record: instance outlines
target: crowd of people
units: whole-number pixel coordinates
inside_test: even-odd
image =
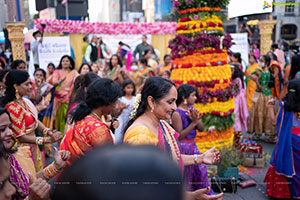
[[[240,92],[235,98],[235,121],[234,128],[235,132],[246,131],[254,136],[254,141],[263,140],[266,142],[276,144],[270,162],[270,166],[265,178],[267,185],[267,195],[276,198],[300,198],[299,165],[300,162],[299,157],[299,124],[300,120],[299,116],[300,106],[299,104],[300,96],[299,88],[300,84],[299,76],[300,72],[300,56],[294,51],[287,51],[277,44],[273,44],[266,55],[258,55],[260,54],[252,50],[249,56],[249,64],[243,72],[241,53],[233,53],[231,60],[233,66],[233,83],[239,77],[239,83]],[[238,76],[234,76],[235,72],[239,71]],[[240,82],[244,83],[245,78],[245,84],[240,84]]]
[[[88,37],[84,37],[82,65],[76,70],[74,59],[67,55],[62,56],[58,67],[50,62],[46,71],[37,65],[32,80],[27,72],[27,62],[16,59],[9,67],[1,62],[0,79],[0,131],[1,135],[0,150],[0,175],[2,186],[0,190],[0,199],[8,199],[12,196],[16,199],[48,199],[50,191],[50,187],[54,188],[53,199],[66,198],[71,192],[74,199],[86,198],[95,199],[102,197],[106,199],[152,199],[162,194],[169,199],[222,199],[223,193],[216,194],[211,190],[206,165],[218,163],[221,154],[213,148],[205,152],[200,152],[195,142],[196,132],[204,130],[199,113],[193,106],[196,102],[198,90],[193,85],[183,84],[178,89],[171,79],[171,55],[165,55],[162,63],[158,63],[158,58],[152,45],[147,43],[147,35],[142,35],[142,42],[133,52],[133,59],[129,68],[126,66],[128,54],[124,57],[124,52],[131,50],[129,46],[120,41],[118,52],[112,54],[101,38],[92,35],[91,44]],[[271,161],[271,166],[266,177],[268,184],[268,195],[276,197],[278,179],[287,182],[285,194],[299,198],[299,146],[299,107],[300,93],[300,56],[291,52],[288,58],[275,43],[268,55],[259,55],[256,48],[249,57],[249,64],[244,71],[240,53],[234,53],[230,56],[233,84],[239,89],[234,98],[235,132],[247,131],[254,134],[257,141],[263,139],[262,135],[268,136],[266,142],[277,143]],[[141,186],[140,182],[158,182],[162,181],[170,183],[159,187],[148,183],[151,193]],[[133,145],[155,145],[163,154],[147,146],[129,147]],[[54,161],[46,167],[45,157],[53,157]],[[133,197],[131,181],[139,188]],[[48,181],[55,176],[57,184],[50,186]],[[103,180],[104,189],[94,182]],[[173,192],[164,193],[164,187]],[[115,182],[127,182],[120,186]],[[53,146],[57,141],[60,149]]]

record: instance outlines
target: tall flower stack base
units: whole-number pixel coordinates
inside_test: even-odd
[[[171,78],[178,86],[181,84],[190,84],[196,87],[200,94],[194,107],[199,111],[204,127],[204,132],[198,132],[195,141],[201,152],[203,152],[215,146],[219,149],[232,146],[233,139],[234,109],[234,96],[238,91],[238,86],[232,83],[230,66],[228,62],[228,54],[229,50],[232,45],[232,37],[228,34],[224,34],[223,23],[224,16],[221,12],[221,7],[225,7],[229,2],[229,0],[173,0],[174,11],[178,19],[176,31],[176,37],[169,42],[169,46],[172,56],[172,71]]]

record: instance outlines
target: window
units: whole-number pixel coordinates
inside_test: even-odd
[[[296,0],[286,0],[285,11],[285,13],[291,14],[294,13],[295,1]]]
[[[282,26],[281,29],[281,37],[286,40],[292,40],[297,38],[297,26],[293,24],[286,24]]]

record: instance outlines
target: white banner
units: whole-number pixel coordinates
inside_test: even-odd
[[[50,62],[54,63],[56,67],[57,67],[62,56],[66,55],[70,55],[70,42],[69,37],[44,37],[41,46],[40,44],[38,48],[39,56],[39,62],[40,68],[42,68],[47,71],[47,66]]]
[[[102,37],[103,42],[107,45],[112,54],[116,54],[118,49],[119,44],[117,44],[121,41],[131,47],[131,52],[133,53],[134,49],[135,51],[136,46],[142,43],[142,35],[131,34],[127,35],[126,34],[114,35],[108,35],[102,34],[104,35],[99,35],[97,36]],[[148,44],[151,44],[152,42],[152,35],[147,35],[147,40]],[[91,42],[91,37],[93,36],[90,36],[90,40]]]
[[[244,72],[247,64],[248,66],[249,60],[249,48],[248,37],[247,33],[237,33],[233,34],[230,34],[233,39],[233,41],[231,41],[235,43],[230,50],[234,53],[240,53],[242,58],[242,63],[244,68],[243,70]]]

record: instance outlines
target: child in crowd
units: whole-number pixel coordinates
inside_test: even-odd
[[[193,106],[197,98],[196,95],[196,88],[191,85],[186,84],[182,84],[178,89],[178,97],[176,103],[178,107],[176,111],[172,114],[172,126],[180,135],[178,139],[178,144],[181,154],[192,155],[202,155],[198,148],[195,142],[196,133],[196,129],[203,131],[203,126],[201,121],[197,110]],[[190,166],[184,167],[184,174],[185,180],[190,190],[194,191],[201,188],[206,188],[210,186],[208,179],[207,171],[205,163],[200,165]],[[209,194],[215,193],[211,190]]]
[[[134,81],[136,85],[139,85],[140,81],[140,78],[141,74],[139,70],[138,63],[135,61],[134,60],[131,64],[131,70],[133,71],[129,72],[129,75],[130,79]]]
[[[120,101],[122,105],[121,108],[122,112],[120,116],[118,118],[119,123],[119,127],[115,130],[115,144],[122,143],[124,132],[123,134],[124,129],[127,124],[128,123],[130,114],[132,110],[133,104],[135,101],[135,96],[136,88],[135,84],[132,80],[128,79],[123,82],[122,86],[123,96],[118,100]]]

